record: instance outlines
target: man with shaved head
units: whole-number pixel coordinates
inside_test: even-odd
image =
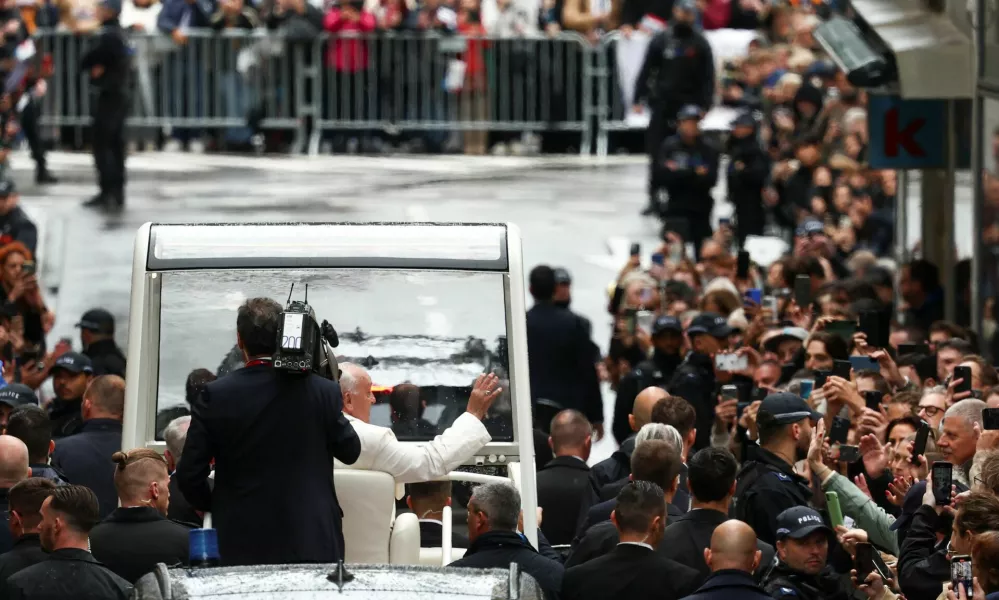
[[[29,455],[27,447],[20,439],[9,435],[0,435],[0,507],[3,511],[3,525],[0,529],[0,554],[12,549],[14,540],[9,528],[9,516],[8,493],[9,489],[19,482],[30,477],[31,473],[29,466]]]
[[[360,439],[361,452],[356,462],[348,466],[337,462],[335,467],[387,472],[400,484],[428,481],[446,477],[448,473],[469,459],[492,438],[482,422],[493,402],[502,391],[497,377],[492,374],[478,376],[473,386],[466,411],[456,419],[452,425],[428,443],[420,445],[400,443],[390,428],[370,424],[371,407],[375,402],[370,375],[360,365],[344,363],[339,366],[341,373],[339,383],[343,398],[343,412]]]
[[[551,544],[571,544],[581,512],[589,509],[596,502],[596,495],[589,478],[590,470],[586,462],[589,457],[592,443],[592,427],[584,415],[576,410],[562,410],[551,420],[549,443],[555,457],[537,472],[538,505],[544,509],[544,517],[541,528]]]
[[[760,565],[761,553],[757,546],[756,534],[750,526],[738,520],[728,520],[719,525],[712,534],[710,548],[704,549],[704,560],[713,572],[697,592],[683,600],[771,600],[770,596],[755,583],[753,574]]]
[[[631,421],[629,413],[636,414],[632,407],[640,391],[653,387],[665,388],[671,379],[675,370],[683,361],[683,348],[684,342],[682,324],[676,317],[664,315],[658,317],[652,326],[651,334],[654,351],[652,357],[637,364],[633,370],[622,378],[618,385],[612,432],[620,445],[641,428],[641,425],[635,426]]]
[[[595,465],[591,471],[591,477],[594,489],[600,490],[606,485],[620,481],[630,475],[630,459],[635,446],[635,435],[631,435],[623,442],[618,450],[609,458]],[[661,400],[670,396],[663,388],[653,386],[643,389],[634,399],[630,414],[627,415],[627,420],[632,431],[636,434],[646,423],[651,423],[653,407]]]

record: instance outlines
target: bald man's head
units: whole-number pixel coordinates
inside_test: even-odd
[[[757,540],[754,530],[747,524],[741,521],[732,519],[720,524],[714,531],[711,538],[711,547],[705,550],[705,561],[712,572],[729,569],[736,569],[749,573],[753,573],[759,565],[761,554],[757,546]]]
[[[29,457],[27,446],[18,438],[8,435],[0,435],[0,488],[6,489],[25,479],[30,478]]]
[[[591,436],[592,426],[585,416],[578,411],[568,409],[559,412],[551,421],[549,443],[555,456],[578,456],[584,460],[588,459],[591,446]]]
[[[663,388],[653,386],[644,389],[635,398],[632,411],[628,418],[632,430],[636,432],[640,430],[642,426],[650,422],[653,408],[657,402],[670,396]]]

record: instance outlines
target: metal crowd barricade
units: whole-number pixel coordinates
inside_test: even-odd
[[[314,64],[322,64],[321,103],[315,135],[356,136],[375,131],[415,131],[429,148],[441,147],[448,136],[463,132],[465,145],[483,149],[487,131],[524,132],[562,131],[581,133],[581,149],[589,150],[592,133],[592,63],[587,42],[581,36],[566,33],[554,38],[538,37],[513,38],[450,36],[437,34],[383,32],[378,34],[325,37],[317,44]]]
[[[168,36],[158,33],[131,34],[133,61],[131,127],[197,131],[209,129],[240,133],[252,127],[293,130],[301,137],[311,128],[310,149],[315,153],[322,138],[408,132],[431,147],[443,145],[448,137],[464,135],[464,145],[484,149],[487,132],[579,133],[581,154],[591,151],[594,127],[607,135],[596,109],[594,97],[607,98],[607,78],[594,82],[594,55],[600,51],[579,34],[512,38],[449,36],[436,34],[382,32],[366,36],[324,35],[313,41],[290,41],[273,32],[191,30],[186,43],[179,46]],[[79,71],[80,59],[97,37],[46,31],[36,34],[39,51],[52,54],[56,70],[43,103],[43,123],[47,126],[80,128],[89,124],[93,99],[88,73]]]
[[[596,79],[597,99],[595,109],[597,127],[596,136],[596,155],[603,157],[607,156],[609,132],[626,131],[636,128],[625,120],[629,109],[623,102],[625,96],[621,87],[616,58],[617,43],[621,38],[621,34],[615,31],[604,35],[594,50],[595,62],[594,75]]]

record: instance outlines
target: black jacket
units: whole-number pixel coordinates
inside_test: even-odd
[[[756,584],[752,575],[743,571],[733,570],[721,570],[712,574],[693,595],[689,596],[683,600],[772,600],[772,597]]]
[[[91,551],[94,557],[118,575],[133,584],[141,577],[154,569],[159,562],[169,566],[182,565],[188,563],[189,537],[190,528],[166,519],[154,507],[134,507],[130,508],[118,508],[90,532]]]
[[[697,571],[699,576],[698,581],[703,582],[712,574],[704,559],[704,549],[710,547],[712,535],[717,526],[729,519],[727,515],[716,510],[704,509],[694,509],[689,512],[672,520],[667,527],[659,547],[668,557]],[[757,539],[757,545],[762,554],[758,573],[760,577],[768,571],[773,562],[775,552],[773,547]]]
[[[24,569],[47,559],[49,555],[41,547],[39,534],[26,534],[18,539],[14,544],[12,549],[0,555],[0,589],[4,588],[3,583],[12,575]]]
[[[650,43],[638,77],[636,81],[635,103],[647,103],[655,110],[662,111],[667,119],[673,120],[681,108],[688,103],[696,105],[706,112],[711,108],[715,90],[715,66],[711,46],[701,32],[693,29],[682,30],[674,27],[669,27],[654,36]]]
[[[738,234],[742,240],[747,235],[763,235],[764,231],[766,210],[763,203],[763,190],[769,178],[771,167],[771,160],[761,146],[755,133],[745,138],[729,137],[727,152],[730,158],[728,163],[726,177],[728,198],[735,208]]]
[[[73,435],[80,432],[83,423],[81,411],[82,403],[82,398],[78,399],[64,400],[57,398],[52,401],[49,407],[49,415],[52,426],[52,438],[56,439]]]
[[[561,545],[571,543],[574,537],[580,514],[596,503],[596,493],[591,484],[589,476],[589,468],[585,462],[578,458],[569,456],[555,458],[537,472],[537,483],[538,505],[544,509],[544,518],[542,522],[541,529],[552,544]]]
[[[619,536],[616,526],[609,520],[610,512],[615,507],[611,505],[603,520],[596,521],[579,535],[573,544],[572,550],[566,561],[566,568],[582,564],[611,552],[619,542]],[[667,506],[667,521],[672,522],[682,514],[671,504]],[[657,550],[665,555],[665,550],[661,544]]]
[[[126,36],[117,18],[104,22],[96,44],[81,58],[80,67],[82,71],[88,72],[97,65],[103,68],[103,72],[100,77],[90,79],[92,84],[99,90],[101,97],[125,96],[127,90],[131,65],[130,52]]]
[[[9,507],[8,488],[2,488],[0,491],[0,510],[2,510],[2,522],[0,522],[0,553],[8,552],[14,545],[14,540],[9,528],[9,518],[8,511]]]
[[[15,241],[23,243],[34,255],[36,253],[37,239],[37,229],[35,225],[20,206],[15,206],[12,210],[5,215],[0,216],[0,247]]]
[[[767,575],[763,584],[765,591],[776,600],[849,600],[851,596],[851,590],[842,577],[836,574],[828,565],[816,576],[809,575],[791,569],[785,564],[778,562]]]
[[[110,457],[116,452],[121,450],[122,425],[119,421],[108,419],[92,419],[84,422],[79,433],[57,441],[55,449],[52,454],[52,465],[64,474],[69,483],[88,486],[97,496],[100,506],[100,515],[102,519],[110,514],[118,505],[117,491],[114,485],[115,466]]]
[[[631,413],[638,393],[649,387],[658,386],[665,389],[677,367],[682,363],[683,359],[681,355],[670,355],[656,350],[651,358],[640,363],[620,380],[617,390],[613,423],[613,434],[618,443],[622,444],[625,440],[634,434],[628,421],[628,417]]]
[[[124,378],[126,369],[126,359],[124,355],[112,339],[96,341],[83,350],[83,354],[87,356],[91,359],[95,376],[106,375],[116,375]]]
[[[697,433],[694,447],[690,450],[691,455],[698,450],[710,446],[710,439],[711,431],[715,418],[715,407],[717,403],[716,384],[713,359],[709,356],[691,352],[675,373],[669,387],[669,393],[685,398],[696,410],[696,425]]]
[[[439,522],[421,519],[419,522],[420,534],[420,544],[421,548],[442,548],[443,526]],[[452,548],[468,548],[469,544],[469,539],[452,528]]]
[[[665,188],[670,196],[666,208],[668,214],[681,216],[696,215],[711,215],[714,201],[711,191],[718,181],[720,155],[717,149],[700,135],[689,144],[678,135],[674,135],[664,141],[657,154],[654,175],[656,184]]]
[[[100,563],[86,550],[67,548],[57,550],[48,555],[48,559],[32,566],[26,568],[8,578],[4,590],[3,598],[15,600],[126,600],[130,595],[132,586]]]
[[[169,485],[170,499],[167,516],[171,520],[197,527],[201,527],[203,523],[203,519],[187,501],[180,490],[178,480],[172,473]]]
[[[681,464],[678,483],[678,488],[674,495],[671,505],[677,510],[677,514],[681,514],[685,513],[690,509],[691,499],[688,489],[687,479],[688,469],[687,464]],[[599,500],[603,502],[614,499],[627,484],[631,478],[626,478],[601,487],[599,491]]]
[[[648,548],[632,544],[619,544],[609,553],[593,560],[566,570],[563,581],[562,596],[564,600],[603,600],[612,599],[645,600],[678,600],[696,589],[698,579],[696,571],[669,559]]]
[[[771,545],[776,544],[777,516],[786,509],[796,506],[809,506],[812,493],[807,480],[794,472],[793,467],[782,459],[764,448],[760,447],[753,453],[753,457],[743,465],[737,477],[736,495],[733,501],[732,516],[747,523],[754,528],[757,538]]]
[[[620,444],[619,450],[614,451],[610,457],[592,466],[590,472],[591,482],[594,488],[599,491],[605,486],[629,477],[631,473],[630,461],[635,445],[635,436],[633,435]]]
[[[194,509],[212,512],[223,565],[307,563],[334,563],[343,556],[342,517],[333,482],[333,458],[349,465],[357,461],[361,447],[359,438],[342,413],[340,385],[317,375],[299,376],[280,374],[268,364],[246,367],[208,384],[192,408],[192,420],[176,475],[182,492]],[[215,462],[214,492],[208,482],[212,458]]]
[[[936,535],[938,516],[933,507],[924,505],[918,508],[912,518],[901,546],[898,564],[898,576],[902,593],[910,600],[935,600],[941,592],[943,583],[951,580],[950,563],[946,555],[946,540],[938,545]]]
[[[526,319],[532,402],[543,399],[556,403],[563,409],[578,409],[593,423],[603,423],[603,408],[587,323],[569,310],[550,303],[536,303],[527,313]],[[544,427],[547,432],[547,422]]]
[[[511,563],[516,563],[522,571],[535,578],[549,600],[557,600],[562,584],[564,569],[563,565],[557,561],[539,554],[522,535],[516,532],[490,531],[479,536],[470,545],[463,558],[451,563],[451,567],[487,568],[508,569]]]

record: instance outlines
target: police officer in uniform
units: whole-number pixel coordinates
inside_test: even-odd
[[[718,181],[719,152],[702,137],[698,126],[703,114],[699,106],[687,105],[677,113],[678,130],[676,135],[669,137],[661,146],[654,175],[656,184],[666,188],[668,199],[663,214],[666,218],[681,218],[688,221],[691,240],[699,257],[701,241],[711,236],[712,230],[710,221],[713,204],[711,190]]]
[[[93,114],[93,152],[98,175],[100,191],[97,196],[86,202],[84,206],[120,210],[124,207],[125,165],[126,154],[125,139],[125,123],[128,105],[127,91],[130,66],[130,51],[125,35],[119,21],[122,0],[101,0],[98,10],[98,15],[103,25],[97,44],[84,55],[81,61],[81,70],[88,72],[97,91]]]
[[[750,111],[744,111],[733,121],[731,134],[726,143],[726,152],[730,158],[726,175],[728,198],[735,208],[737,240],[741,248],[748,235],[763,235],[766,219],[763,197],[763,191],[767,185],[771,168],[771,161],[758,140],[756,120]]]
[[[674,118],[683,106],[693,104],[705,112],[711,108],[715,89],[715,70],[713,54],[710,45],[702,33],[696,29],[697,8],[695,0],[676,0],[673,10],[673,23],[666,29],[658,33],[650,42],[637,82],[634,97],[635,105],[648,104],[652,114],[646,134],[646,150],[650,159],[649,186],[649,204],[642,214],[652,214],[658,211],[658,190],[654,178],[658,154],[663,142],[675,132]]]
[[[95,375],[103,375],[108,374],[117,375],[124,378],[126,369],[126,359],[124,354],[117,346],[114,339],[115,327],[114,317],[107,310],[96,308],[85,312],[76,326],[80,329],[83,348],[83,354],[91,359]]]
[[[833,530],[826,526],[818,512],[808,506],[797,506],[783,511],[777,518],[777,562],[764,577],[763,588],[773,598],[779,600],[847,600],[852,597],[851,592],[846,586],[845,580],[835,573],[828,564],[830,544],[834,542]]]
[[[780,527],[778,516],[787,509],[798,506],[808,506],[812,494],[808,480],[794,472],[794,463],[806,455],[813,432],[813,423],[822,418],[822,414],[816,412],[800,397],[791,393],[782,392],[768,395],[760,405],[757,418],[760,445],[752,453],[739,472],[731,516],[752,525],[759,539],[772,545],[776,544],[776,533]]]
[[[717,403],[716,376],[713,356],[728,347],[728,337],[733,331],[724,317],[715,313],[704,312],[694,318],[688,327],[687,333],[692,349],[683,362],[676,370],[669,385],[669,393],[686,399],[694,408],[697,415],[696,424],[697,434],[691,454],[698,450],[709,446],[711,430],[715,419],[715,407]]]
[[[666,315],[660,315],[653,324],[651,334],[654,351],[652,357],[639,363],[633,370],[624,376],[618,384],[613,425],[613,433],[619,444],[634,434],[628,421],[628,416],[632,411],[635,399],[639,392],[649,387],[657,386],[665,389],[679,365],[683,362],[683,326],[677,318]]]

